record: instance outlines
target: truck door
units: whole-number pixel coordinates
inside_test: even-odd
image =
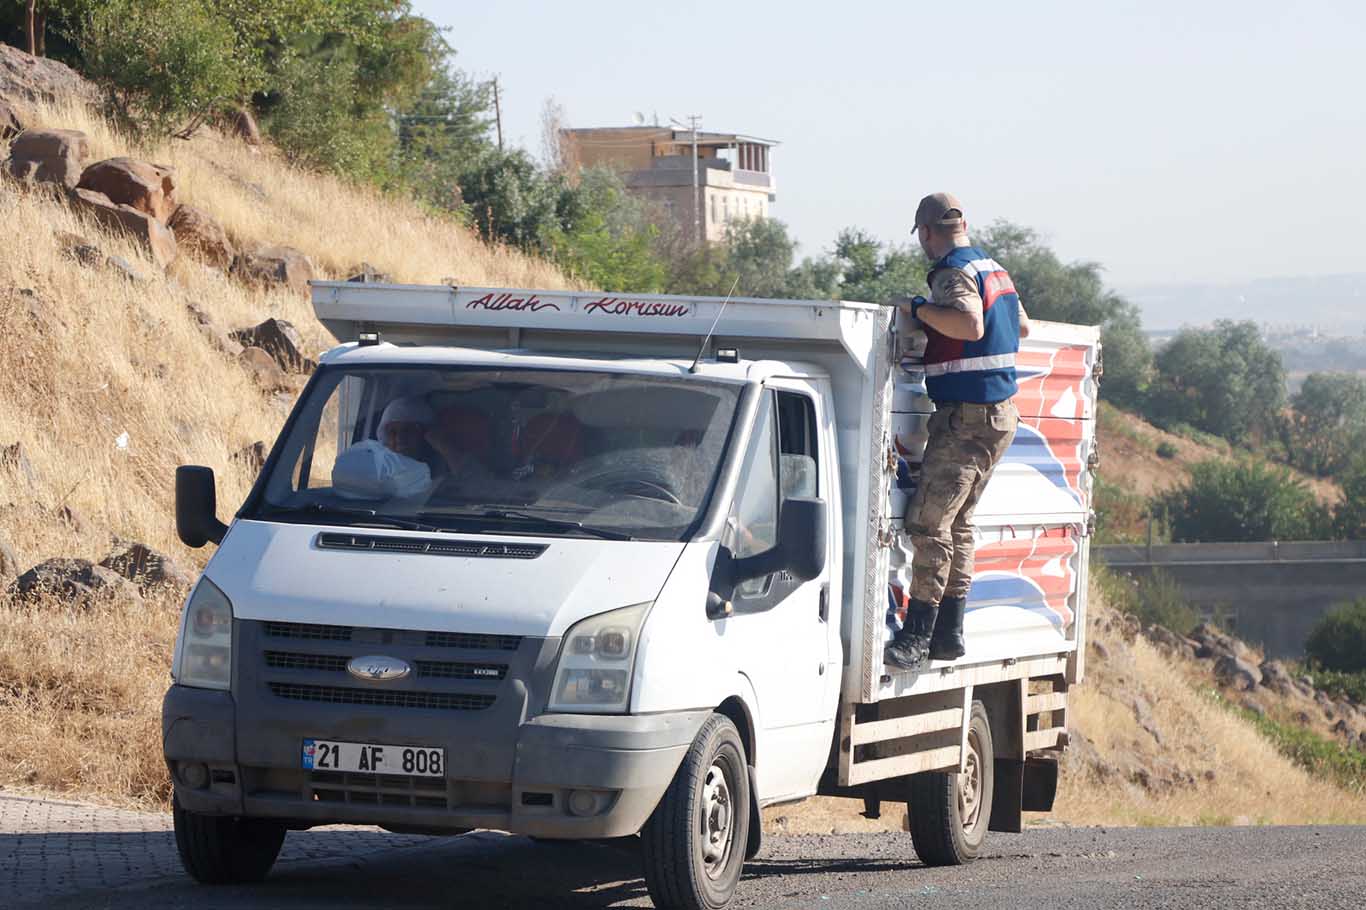
[[[784,571],[746,582],[736,587],[733,597],[734,614],[727,632],[741,671],[749,677],[759,701],[757,760],[760,796],[767,800],[813,793],[830,748],[835,710],[830,695],[837,692],[840,664],[830,660],[829,583],[838,563],[828,558],[825,571],[816,579],[801,583]],[[828,497],[829,474],[821,451],[816,397],[805,389],[768,388],[760,409],[724,540],[735,556],[745,557],[774,547],[781,503],[789,497]],[[832,516],[826,527],[835,527],[839,518]]]

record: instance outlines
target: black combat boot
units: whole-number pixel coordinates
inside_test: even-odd
[[[929,657],[934,660],[955,660],[965,655],[965,645],[963,637],[963,625],[966,602],[966,597],[946,597],[941,601],[929,648]]]
[[[917,671],[928,665],[930,640],[934,631],[938,607],[934,604],[915,599],[910,599],[903,627],[884,648],[884,663],[903,669]]]

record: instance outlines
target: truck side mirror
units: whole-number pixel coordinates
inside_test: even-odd
[[[187,465],[177,468],[175,478],[175,511],[178,536],[188,547],[199,548],[209,542],[220,543],[228,529],[216,516],[216,488],[214,472],[210,467]]]
[[[825,566],[827,545],[826,535],[827,507],[822,499],[793,497],[784,502],[779,516],[777,542],[776,546],[755,555],[735,560],[732,565],[732,579],[738,583],[785,570],[802,582],[819,577]]]

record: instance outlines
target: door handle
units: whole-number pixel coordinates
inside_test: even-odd
[[[830,586],[828,582],[822,584],[819,595],[818,604],[818,612],[819,620],[823,623],[828,622],[829,614]]]

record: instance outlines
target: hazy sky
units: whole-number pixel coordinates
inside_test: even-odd
[[[1099,260],[1119,287],[1164,282],[1222,282],[1279,275],[1366,270],[1366,0],[1233,0],[951,3],[766,0],[735,2],[564,2],[415,0],[418,11],[446,27],[461,69],[502,80],[506,138],[540,154],[540,113],[548,95],[562,102],[572,127],[629,125],[634,111],[651,118],[702,114],[703,127],[781,140],[771,159],[778,192],[773,214],[788,223],[807,255],[827,249],[842,226],[860,225],[884,239],[905,240],[916,201],[926,192],[947,188],[962,198],[971,223],[1007,219],[1039,229],[1065,258]]]

